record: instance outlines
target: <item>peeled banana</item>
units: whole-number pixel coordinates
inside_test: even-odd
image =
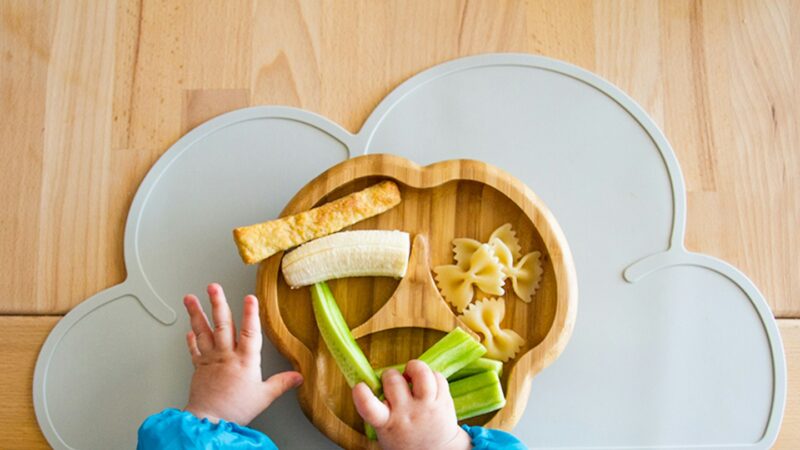
[[[401,231],[373,230],[360,230],[339,232],[311,241],[286,254],[282,262],[282,271],[287,284],[293,288],[310,285],[332,279],[363,276],[381,276],[401,278],[405,275],[407,269],[410,246],[409,234]]]

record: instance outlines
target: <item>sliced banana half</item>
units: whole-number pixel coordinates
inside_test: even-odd
[[[293,288],[297,288],[332,279],[365,276],[378,276],[400,278],[406,275],[410,248],[410,238],[408,233],[399,231],[376,230],[341,231],[306,243],[284,255],[282,262],[282,272],[287,283]]]

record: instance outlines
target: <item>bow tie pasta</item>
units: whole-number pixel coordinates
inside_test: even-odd
[[[515,232],[509,222],[497,228],[490,236],[489,240],[490,244],[495,239],[503,243],[509,250],[514,261],[522,256],[522,250]]]
[[[524,339],[513,330],[501,328],[501,323],[505,315],[505,300],[501,298],[495,299],[490,298],[471,304],[461,316],[461,320],[473,330],[483,336],[481,342],[487,350],[486,357],[505,362],[514,357],[524,343]]]
[[[455,307],[460,312],[464,310],[474,297],[474,286],[489,295],[504,295],[503,285],[506,278],[502,266],[489,245],[481,243],[470,257],[469,262],[469,267],[465,269],[457,265],[445,265],[435,267],[436,279],[445,299]]]
[[[503,271],[506,276],[511,279],[513,290],[518,297],[526,303],[530,303],[535,293],[538,288],[542,277],[543,271],[541,260],[541,252],[535,251],[527,254],[520,259],[515,264],[511,251],[504,242],[496,238],[492,238],[489,243],[498,259],[503,267]]]
[[[510,224],[503,224],[492,233],[487,244],[468,238],[457,238],[452,241],[455,262],[455,266],[438,266],[434,270],[437,274],[437,280],[444,297],[460,311],[472,301],[474,295],[473,284],[488,295],[503,295],[496,293],[495,281],[492,277],[491,292],[482,288],[480,284],[470,282],[470,273],[474,273],[473,257],[482,246],[488,245],[493,260],[499,263],[502,273],[501,288],[507,278],[511,279],[512,288],[515,294],[526,303],[530,303],[539,287],[543,272],[540,251],[531,252],[521,257],[521,248],[515,232]],[[480,270],[485,270],[491,262],[482,255],[475,262],[480,265]]]

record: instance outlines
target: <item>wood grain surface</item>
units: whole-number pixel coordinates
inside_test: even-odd
[[[483,52],[528,52],[561,59],[595,72],[627,91],[659,124],[675,148],[685,176],[689,200],[687,244],[693,250],[719,256],[743,270],[761,288],[777,317],[800,318],[800,239],[796,230],[800,217],[800,2],[789,0],[546,1],[250,1],[42,1],[0,0],[0,225],[1,287],[0,313],[21,315],[62,314],[85,298],[124,279],[122,239],[125,217],[138,184],[156,159],[186,131],[214,115],[248,105],[281,104],[302,107],[327,116],[354,132],[381,98],[402,81],[421,70],[450,59]],[[17,359],[31,363],[52,317],[0,318],[0,322],[14,321],[32,334],[2,330],[4,364],[9,345],[28,356]],[[799,448],[797,384],[800,368],[790,360],[791,398],[780,447]],[[3,412],[3,421],[26,430],[34,428],[29,407],[16,399]],[[16,387],[30,386],[30,370],[13,366],[2,373],[5,401]],[[783,321],[784,342],[797,358],[797,327]],[[0,442],[0,448],[30,447],[25,445]]]
[[[520,353],[504,364],[502,382],[507,401],[503,409],[468,421],[473,425],[484,425],[509,431],[516,425],[528,402],[531,378],[558,358],[572,333],[577,312],[577,281],[573,259],[565,237],[552,214],[538,197],[520,181],[499,168],[477,161],[444,161],[423,168],[404,158],[390,155],[373,154],[347,160],[329,169],[304,186],[287,205],[281,215],[293,215],[321,205],[388,179],[397,182],[402,200],[400,204],[383,213],[360,222],[347,229],[378,229],[406,231],[415,237],[413,251],[418,254],[424,245],[429,249],[421,259],[429,260],[432,267],[453,263],[452,240],[465,237],[486,242],[494,230],[507,223],[512,225],[524,253],[540,251],[544,272],[533,302],[524,303],[508,288],[504,296],[505,308],[504,325],[516,331],[524,340]],[[318,428],[343,448],[379,448],[364,436],[363,423],[354,408],[350,389],[322,339],[312,312],[310,289],[291,289],[281,273],[282,252],[262,262],[259,268],[256,292],[262,303],[261,316],[264,330],[277,348],[307,380],[299,389],[298,396],[302,409]],[[349,278],[330,281],[331,288],[348,326],[367,324],[369,331],[358,342],[373,368],[408,362],[418,356],[445,333],[428,324],[445,323],[449,332],[458,312],[443,302],[426,263],[420,266],[417,261],[401,281],[374,277]],[[402,323],[391,314],[380,314],[393,306],[395,310],[419,311],[406,316],[413,322]],[[442,309],[424,308],[425,304],[440,304]],[[430,296],[418,294],[426,288]]]
[[[0,317],[0,342],[3,346],[0,364],[0,405],[0,449],[19,449],[49,448],[39,428],[35,418],[32,396],[32,380],[38,351],[48,334],[61,317],[55,316],[34,316],[29,317]]]

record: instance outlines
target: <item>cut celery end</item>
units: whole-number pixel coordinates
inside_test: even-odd
[[[364,354],[356,342],[342,315],[337,303],[327,283],[323,282],[311,286],[313,311],[322,338],[345,378],[351,388],[361,381],[365,382],[370,389],[376,393],[380,391],[381,383]]]
[[[466,332],[460,328],[456,328],[449,333],[424,352],[418,359],[426,363],[433,371],[442,373],[447,378],[459,370],[481,357],[486,353],[486,349],[476,340]]]
[[[479,358],[452,374],[448,379],[448,381],[455,381],[486,371],[492,371],[497,373],[498,377],[502,376],[502,369],[503,363],[499,361],[486,358]],[[384,371],[390,369],[394,369],[401,373],[403,373],[405,369],[405,364],[397,364],[389,366],[383,367],[375,370],[377,376],[381,378]]]
[[[372,426],[365,422],[365,434],[368,439],[373,441],[378,439],[377,438],[377,434],[375,430]]]
[[[494,411],[498,410],[505,406],[506,401],[499,387],[488,386],[477,391],[472,392],[463,396],[454,398],[454,403],[456,414],[458,420],[464,420]]]
[[[485,371],[469,377],[464,378],[460,380],[449,383],[450,391],[451,395],[455,398],[467,394],[471,392],[488,386],[499,385],[499,378],[495,372]]]
[[[492,371],[487,371],[453,382],[449,384],[458,420],[463,420],[493,411],[502,408],[506,402],[497,373]]]
[[[456,372],[447,379],[450,381],[455,381],[487,371],[495,372],[499,378],[502,374],[503,362],[486,358],[479,358]]]
[[[376,369],[375,370],[376,375],[380,378],[382,378],[383,373],[386,371],[390,369],[394,369],[401,373],[402,374],[404,373],[406,364],[396,364]]]

